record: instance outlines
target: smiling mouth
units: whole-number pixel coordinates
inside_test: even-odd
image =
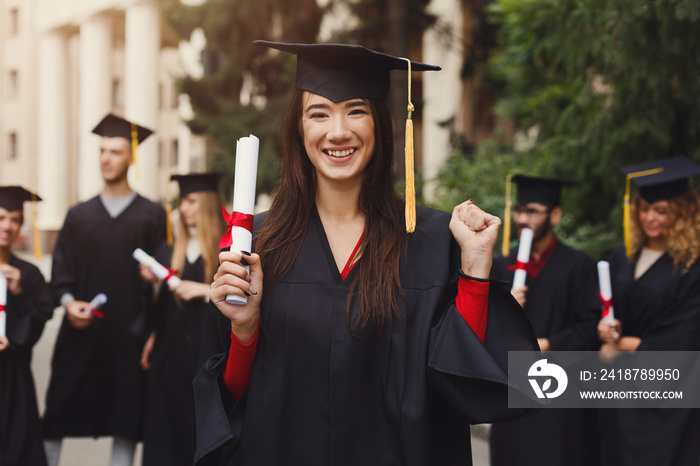
[[[354,149],[336,150],[329,150],[327,149],[323,152],[330,156],[336,158],[343,158],[348,156],[354,153],[356,149],[352,148]]]

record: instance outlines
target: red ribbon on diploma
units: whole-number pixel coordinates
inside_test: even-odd
[[[5,310],[5,305],[0,304],[0,312],[4,312]]]
[[[506,268],[511,271],[520,270],[526,270],[527,263],[525,262],[517,261],[515,265],[511,265]]]
[[[222,213],[228,227],[220,241],[220,249],[229,248],[232,244],[231,234],[233,226],[241,227],[252,233],[253,229],[253,222],[254,216],[249,214],[245,214],[233,211],[230,215],[222,205]]]
[[[177,275],[179,273],[177,270],[164,266],[164,267],[168,272],[168,273],[164,279],[164,283],[165,281],[167,283],[170,278]]]
[[[91,306],[88,306],[88,309],[90,312],[92,314],[97,318],[101,319],[104,318],[104,314],[99,310]]]
[[[602,294],[598,290],[598,295],[600,300],[602,304],[602,318],[604,318],[610,313],[610,309],[612,306],[612,298],[607,300],[603,298]]]

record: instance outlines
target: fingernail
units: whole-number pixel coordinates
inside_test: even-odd
[[[245,266],[248,266],[249,265],[248,261],[244,258],[243,257],[240,259],[240,263]]]
[[[244,291],[244,295],[248,297],[251,296],[250,293]]]
[[[243,251],[241,251],[242,254],[247,256],[251,256],[251,253],[246,251],[241,250]]]
[[[473,198],[471,198],[466,201],[468,202],[472,202],[473,204]]]
[[[257,295],[258,293],[253,291],[251,288],[250,293],[253,295]]]

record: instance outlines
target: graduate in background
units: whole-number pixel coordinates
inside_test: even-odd
[[[455,207],[452,215],[427,208],[417,208],[414,231],[410,234],[412,206],[396,194],[393,184],[394,145],[391,119],[386,103],[391,69],[408,70],[408,61],[356,46],[335,44],[286,44],[261,41],[255,43],[297,54],[297,87],[284,123],[282,177],[269,212],[255,217],[256,252],[222,252],[205,323],[200,368],[194,382],[197,429],[196,464],[277,465],[465,465],[471,463],[469,423],[489,422],[522,414],[507,407],[507,350],[535,350],[537,346],[531,327],[505,284],[488,280],[500,220],[467,201]],[[248,298],[245,306],[227,304],[224,298],[230,294]],[[412,71],[438,70],[434,66],[411,62]]]
[[[144,434],[143,465],[192,466],[195,448],[195,423],[192,381],[196,371],[202,324],[209,299],[210,284],[218,266],[219,240],[225,229],[220,208],[222,201],[217,192],[222,173],[199,173],[186,175],[174,175],[170,178],[178,182],[180,190],[178,226],[173,248],[164,242],[156,253],[155,259],[174,270],[178,270],[182,282],[173,290],[162,284],[157,298],[154,331],[144,348],[141,364],[149,370],[144,422]],[[153,283],[161,282],[145,263],[140,265],[143,279]]]
[[[562,187],[573,183],[569,181],[515,174],[511,180],[517,184],[517,196],[514,218],[519,233],[525,228],[533,229],[533,239],[530,258],[526,266],[527,278],[525,286],[511,291],[523,308],[524,312],[530,320],[542,351],[593,351],[597,349],[597,336],[596,329],[601,307],[597,292],[597,274],[595,264],[585,253],[574,249],[559,241],[553,229],[560,221],[563,213],[560,201]],[[545,409],[528,418],[512,421],[494,423],[491,428],[490,446],[491,464],[495,466],[518,465],[556,466],[593,465],[598,461],[595,411],[583,409]],[[491,277],[512,283],[517,256],[517,247],[510,250],[508,256],[499,255],[494,260]]]
[[[626,244],[618,246],[609,257],[611,273],[613,304],[616,319],[613,325],[601,319],[598,326],[602,351],[700,351],[700,195],[689,187],[688,177],[700,175],[700,167],[685,157],[675,157],[624,167],[623,172],[627,175],[626,202],[629,198],[631,180],[640,188],[632,201],[629,218],[625,220]],[[602,464],[619,466],[686,465],[697,466],[700,462],[700,417],[696,409],[650,409],[599,409]]]
[[[12,244],[19,236],[24,219],[23,212],[23,203],[27,201],[41,201],[39,197],[19,186],[1,186],[0,191],[0,272],[7,281],[7,303],[3,312],[6,318],[6,336],[0,336],[0,466],[43,466],[47,464],[42,444],[41,431],[34,380],[31,371],[32,349],[41,335],[46,321],[52,317],[53,309],[49,288],[38,268],[14,255],[11,250]]]
[[[70,209],[58,238],[53,257],[51,287],[56,303],[65,307],[66,311],[55,346],[43,425],[49,463],[53,466],[57,465],[62,437],[88,437],[113,436],[112,465],[132,464],[135,446],[140,437],[145,376],[140,364],[142,347],[146,339],[146,314],[151,304],[151,287],[139,277],[138,263],[131,256],[136,247],[152,254],[165,236],[165,212],[161,206],[144,198],[132,190],[128,183],[127,173],[134,160],[134,148],[153,132],[110,113],[92,131],[101,136],[100,165],[104,186],[101,194]],[[109,301],[101,308],[104,318],[98,319],[84,309],[97,293],[105,293]]]

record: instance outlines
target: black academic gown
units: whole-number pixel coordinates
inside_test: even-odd
[[[597,293],[597,273],[593,261],[585,254],[558,242],[548,260],[536,278],[527,277],[526,282],[528,289],[524,312],[530,320],[537,337],[549,339],[551,351],[597,351],[597,324],[600,318],[601,306]],[[532,416],[518,420],[494,423],[491,428],[490,441],[491,464],[495,466],[529,465],[538,466],[588,466],[597,464],[598,457],[595,410],[579,409],[554,409],[546,408]],[[515,265],[517,258],[517,248],[512,248],[509,257],[498,256],[494,260],[491,277],[512,283],[514,274],[508,267]]]
[[[637,336],[642,339],[638,351],[700,351],[700,264],[696,262],[688,273],[682,274],[674,268],[672,258],[665,253],[638,279],[634,280],[634,271],[636,263],[626,258],[623,245],[614,250],[609,258],[613,290],[613,304],[615,316],[622,324],[622,336]],[[600,410],[600,425],[602,464],[620,466],[632,465],[639,466],[649,465],[696,466],[700,463],[700,417],[696,409],[606,409]]]
[[[148,377],[148,385],[145,410],[143,466],[179,465],[192,466],[195,448],[195,422],[192,380],[196,371],[202,326],[207,306],[203,298],[177,302],[172,292],[164,284],[159,291],[156,307],[157,320],[155,325],[156,337]],[[184,280],[202,282],[204,274],[202,257],[191,263],[187,260],[180,276]],[[165,243],[159,250],[156,259],[163,264],[170,264],[172,251]]]
[[[369,465],[442,466],[471,464],[469,424],[488,422],[521,414],[507,408],[507,350],[536,351],[537,345],[531,327],[504,284],[492,281],[488,301],[488,327],[484,346],[455,308],[460,252],[448,228],[449,214],[419,207],[416,231],[407,236],[407,251],[400,262],[400,278],[405,296],[398,299],[401,316],[384,327],[379,337],[369,328],[357,337],[347,328],[346,299],[358,266],[342,281],[317,212],[313,210],[298,257],[289,272],[265,292],[259,341],[250,387],[234,407],[221,379],[230,343],[230,322],[211,304],[205,322],[201,359],[205,361],[194,380],[197,427],[197,464],[344,466]],[[256,229],[264,221],[257,216]]]
[[[11,345],[0,353],[0,466],[44,466],[46,462],[41,436],[41,432],[34,381],[31,370],[32,349],[41,335],[46,321],[52,317],[53,309],[49,288],[37,267],[11,254],[9,265],[18,268],[21,274],[20,282],[22,291],[19,295],[13,295],[8,292],[6,310],[7,336]]]
[[[142,421],[142,402],[145,385],[145,375],[140,366],[140,356],[146,336],[146,315],[151,306],[151,288],[139,277],[138,262],[131,257],[134,249],[141,248],[151,255],[165,237],[165,213],[161,206],[138,195],[128,207],[115,218],[110,217],[100,199],[96,197],[69,210],[54,251],[52,274],[52,291],[57,302],[64,293],[71,293],[76,299],[89,302],[99,293],[106,293],[108,301],[102,308],[104,319],[95,319],[87,329],[78,330],[72,327],[64,316],[55,347],[43,426],[45,438],[93,436],[117,436],[133,441],[139,440]]]

